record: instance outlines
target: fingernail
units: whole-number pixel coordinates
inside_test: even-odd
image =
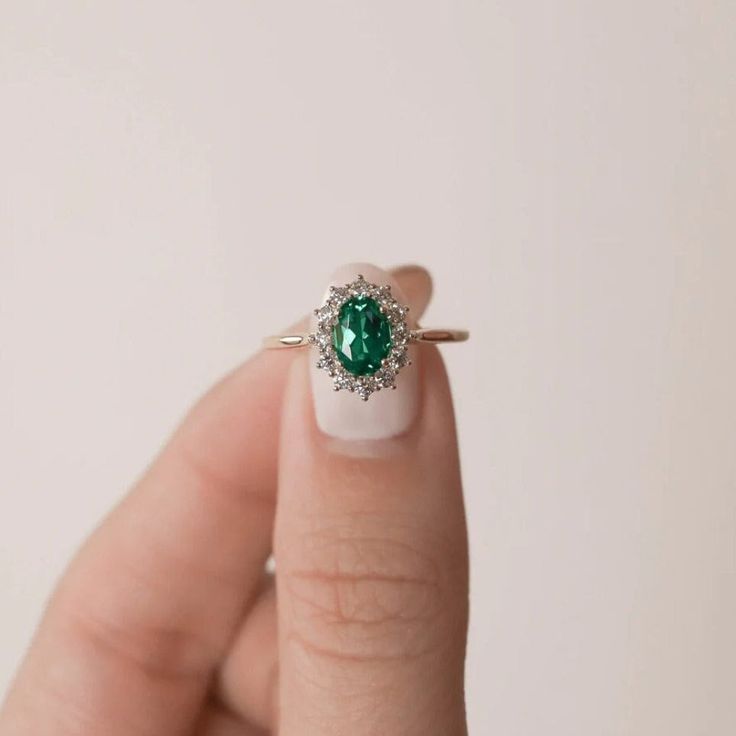
[[[346,390],[334,391],[332,381],[325,371],[316,367],[318,355],[314,348],[310,370],[315,413],[317,425],[324,434],[338,439],[351,441],[387,439],[402,434],[408,430],[417,413],[419,393],[418,369],[415,355],[411,353],[412,364],[401,369],[396,377],[396,390],[384,390],[371,394],[367,402],[360,400],[359,396]],[[354,263],[342,267],[333,273],[324,296],[329,292],[329,286],[341,286],[353,281],[361,274],[369,282],[379,285],[390,285],[392,295],[402,304],[407,304],[405,296],[389,273],[373,265],[360,263]],[[316,318],[312,317],[312,329],[316,328]]]

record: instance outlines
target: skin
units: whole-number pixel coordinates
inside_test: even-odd
[[[197,404],[134,488],[85,543],[59,584],[0,713],[1,736],[123,736],[252,736],[269,733],[290,736],[345,734],[452,736],[466,733],[463,691],[463,669],[467,620],[467,544],[451,395],[439,353],[422,347],[420,412],[408,432],[352,453],[321,433],[315,424],[305,351],[261,352],[213,387]],[[408,267],[393,272],[417,317],[427,305],[432,285],[424,269]],[[264,571],[271,553],[276,559],[276,579]]]

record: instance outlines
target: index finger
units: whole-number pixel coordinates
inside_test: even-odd
[[[261,353],[216,385],[194,408],[141,481],[86,542],[53,597],[36,638],[0,717],[0,724],[14,734],[70,733],[117,733],[188,734],[213,672],[260,577],[271,547],[279,410],[284,379],[290,358]]]

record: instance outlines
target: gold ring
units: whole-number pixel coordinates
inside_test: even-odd
[[[322,306],[314,310],[317,321],[316,331],[271,336],[264,338],[263,346],[268,349],[289,349],[313,346],[321,353],[316,367],[325,370],[332,379],[334,390],[346,390],[357,393],[364,401],[374,392],[385,388],[396,389],[395,379],[402,368],[410,364],[407,349],[410,344],[433,344],[462,342],[468,339],[469,331],[458,329],[409,327],[406,318],[410,307],[401,304],[392,296],[390,286],[372,284],[359,275],[356,280],[339,287],[332,285]]]

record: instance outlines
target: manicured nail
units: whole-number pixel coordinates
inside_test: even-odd
[[[396,389],[372,393],[367,401],[362,401],[357,394],[346,390],[335,391],[331,380],[325,371],[317,368],[317,350],[312,350],[311,383],[317,424],[324,434],[343,440],[374,440],[385,439],[399,435],[408,430],[417,412],[419,386],[416,356],[410,346],[411,364],[402,368],[396,378]],[[327,295],[331,286],[342,286],[353,281],[361,274],[367,282],[381,286],[388,285],[394,298],[403,305],[408,304],[396,282],[388,272],[369,264],[356,263],[341,267],[332,276],[328,284]],[[313,316],[312,329],[316,328],[316,318]]]

